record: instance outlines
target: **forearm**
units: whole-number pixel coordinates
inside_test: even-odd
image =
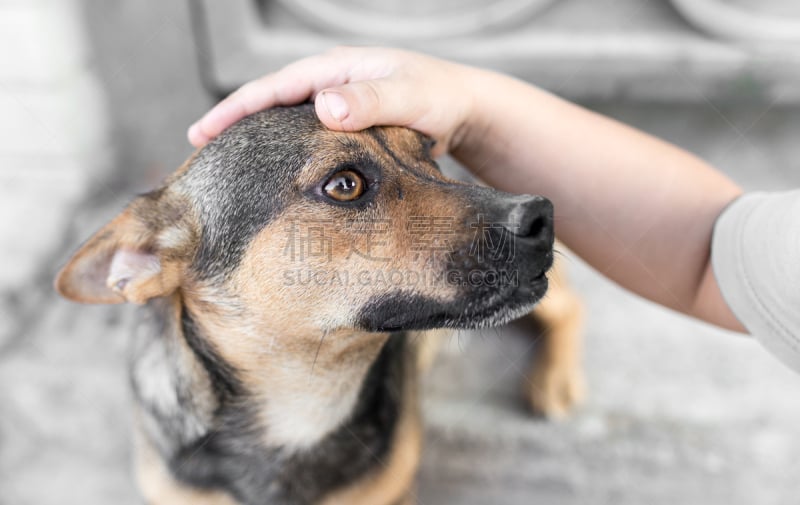
[[[624,287],[660,304],[735,329],[742,329],[718,294],[713,276],[709,276],[709,252],[714,222],[724,207],[740,193],[740,189],[730,180],[693,155],[648,135],[507,77],[485,72],[476,72],[468,84],[479,99],[472,106],[471,120],[454,147],[454,155],[490,185],[510,191],[538,193],[549,197],[555,205],[557,234],[563,242],[595,268]]]

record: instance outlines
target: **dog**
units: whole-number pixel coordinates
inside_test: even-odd
[[[130,302],[144,305],[144,320],[134,337],[129,372],[136,402],[136,474],[144,499],[151,504],[348,504],[391,505],[410,502],[422,444],[417,381],[441,330],[495,326],[532,313],[545,329],[525,393],[533,410],[550,417],[563,415],[584,396],[579,357],[581,305],[554,260],[553,207],[542,196],[516,195],[444,178],[430,154],[431,139],[402,127],[375,127],[359,132],[330,132],[318,121],[311,104],[259,112],[240,121],[193,155],[158,189],[138,197],[76,252],[56,278],[56,291],[72,301],[102,304]]]

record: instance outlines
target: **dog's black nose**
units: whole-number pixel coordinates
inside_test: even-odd
[[[507,215],[504,227],[518,239],[524,240],[532,245],[551,247],[554,241],[553,206],[549,200],[541,196],[518,195],[507,199]]]

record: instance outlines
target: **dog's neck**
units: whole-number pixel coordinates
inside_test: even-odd
[[[369,344],[327,334],[315,362],[310,350],[284,362],[284,347],[267,347],[234,369],[223,354],[209,343],[221,341],[218,334],[211,340],[201,332],[223,330],[209,325],[177,297],[150,303],[157,325],[147,325],[154,332],[138,335],[132,363],[132,380],[139,404],[144,432],[181,480],[206,487],[213,486],[228,490],[243,502],[263,502],[267,497],[282,503],[306,503],[367,472],[389,449],[404,401],[411,364],[406,337],[400,334],[368,340]],[[311,444],[290,433],[289,426],[305,430],[304,435],[318,439]],[[235,327],[230,327],[226,339],[254,338]],[[323,428],[315,427],[301,417],[313,415]],[[264,366],[262,379],[255,380],[255,365]],[[299,489],[295,482],[313,477],[313,482]],[[278,437],[294,442],[295,446],[279,446]],[[284,422],[271,416],[284,416],[291,421]],[[351,403],[346,409],[335,403]]]
[[[186,299],[184,311],[184,332],[187,320],[194,324],[195,337],[200,339],[218,355],[220,361],[229,365],[249,402],[258,406],[259,425],[265,428],[265,440],[269,446],[279,446],[289,450],[304,450],[316,444],[348,418],[355,407],[365,376],[390,334],[342,331],[323,333],[278,334],[269,326],[256,321],[243,310],[228,314],[212,313]]]

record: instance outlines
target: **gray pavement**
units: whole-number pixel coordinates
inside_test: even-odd
[[[0,44],[6,66],[0,71],[0,102],[5,116],[0,126],[0,401],[0,504],[17,505],[139,503],[130,475],[130,406],[124,367],[129,331],[137,315],[130,307],[83,307],[58,299],[49,287],[53,273],[76,245],[116,212],[133,193],[152,185],[190,152],[183,139],[185,125],[207,106],[209,99],[199,87],[188,41],[187,12],[177,4],[157,6],[160,22],[129,3],[87,2],[85,17],[52,9],[55,2],[2,0],[0,18],[29,23],[59,40],[57,53],[42,51],[38,65],[29,65],[21,55],[37,55],[43,41],[23,38],[28,52],[13,51]],[[531,351],[531,338],[518,326],[478,333],[464,331],[450,339],[427,378],[424,400],[428,439],[416,497],[421,504],[670,504],[794,504],[800,494],[800,399],[800,377],[787,370],[750,339],[723,332],[649,304],[615,287],[576,259],[569,260],[571,275],[587,306],[585,363],[589,389],[588,401],[571,418],[556,423],[533,419],[525,412],[518,391]],[[668,139],[701,155],[751,190],[800,187],[800,108],[702,102],[691,105],[600,104],[594,108]],[[110,33],[126,22],[133,30],[111,38]],[[95,60],[86,49],[106,40]],[[131,34],[148,31],[144,43]]]

